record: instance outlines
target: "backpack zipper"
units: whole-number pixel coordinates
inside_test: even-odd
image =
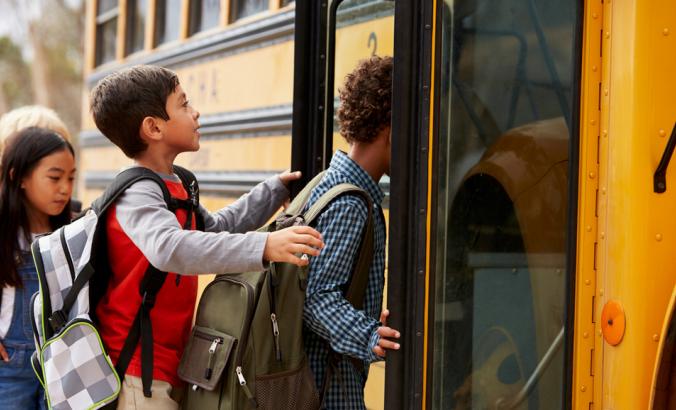
[[[211,286],[218,282],[225,281],[235,284],[244,288],[247,296],[247,307],[244,325],[242,331],[242,336],[238,343],[238,349],[235,362],[236,367],[235,369],[239,384],[243,389],[245,394],[254,408],[257,408],[257,403],[251,391],[247,385],[247,383],[242,371],[243,355],[247,345],[247,341],[255,306],[254,305],[254,296],[255,290],[253,286],[247,282],[233,278],[225,276],[219,277],[209,284],[203,293]]]
[[[271,263],[270,268],[267,273],[268,274],[269,288],[269,294],[270,313],[271,311],[270,318],[271,321],[275,347],[275,356],[278,362],[282,360],[280,345],[279,340],[279,328],[277,320],[276,311],[275,290],[276,286],[274,282],[275,280],[275,276],[273,276],[274,263]]]
[[[212,342],[208,350],[209,354],[208,362],[207,367],[205,370],[204,379],[209,380],[212,376],[215,357],[215,354],[218,344],[222,343],[222,339],[217,337]]]

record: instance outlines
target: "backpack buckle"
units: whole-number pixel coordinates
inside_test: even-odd
[[[196,182],[197,181],[193,180],[190,185],[189,188],[190,200],[195,210],[198,206],[197,193],[197,187]]]
[[[65,313],[61,310],[57,310],[52,313],[52,315],[47,319],[52,329],[57,334],[61,328],[65,325],[67,321],[67,317]]]

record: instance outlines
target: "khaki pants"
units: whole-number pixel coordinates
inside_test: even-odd
[[[128,410],[179,410],[179,404],[183,394],[183,389],[174,389],[168,382],[159,380],[153,380],[152,385],[152,398],[144,397],[141,378],[133,376],[126,375],[118,398],[118,404],[117,409]]]

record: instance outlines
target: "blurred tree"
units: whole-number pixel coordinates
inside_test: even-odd
[[[29,68],[24,60],[19,47],[8,37],[0,37],[0,113],[6,112],[12,108],[30,103],[32,99],[30,83],[30,73]]]
[[[30,80],[23,79],[22,86],[28,88],[32,96],[31,101],[9,101],[6,94],[5,98],[10,108],[27,103],[39,104],[55,109],[65,122],[75,137],[80,127],[84,28],[85,4],[79,0],[36,0],[32,1],[18,0],[0,0],[0,8],[11,15],[9,21],[15,43],[21,44],[23,55],[30,70]]]

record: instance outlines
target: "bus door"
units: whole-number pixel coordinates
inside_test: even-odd
[[[577,196],[577,106],[579,79],[580,2],[553,0],[438,0],[409,5],[398,1],[395,16],[395,106],[393,110],[393,154],[389,301],[394,324],[404,331],[403,352],[388,357],[385,408],[478,409],[562,409],[569,401],[570,342],[565,330],[572,321],[570,283],[574,277],[575,219]],[[411,50],[407,60],[403,58],[404,49]]]
[[[339,125],[336,120],[336,113],[339,106],[338,91],[347,76],[357,65],[360,60],[375,56],[393,56],[394,16],[395,1],[390,0],[296,0],[293,133],[292,142],[292,168],[303,171],[303,180],[292,191],[293,195],[313,176],[327,168],[336,150],[349,151],[348,143],[339,135]],[[368,382],[365,388],[365,401],[368,409],[383,408],[385,368],[384,362],[377,362],[370,367]],[[389,176],[385,175],[378,183],[386,195],[382,205],[386,222],[389,214]],[[384,304],[388,296],[384,293]]]

